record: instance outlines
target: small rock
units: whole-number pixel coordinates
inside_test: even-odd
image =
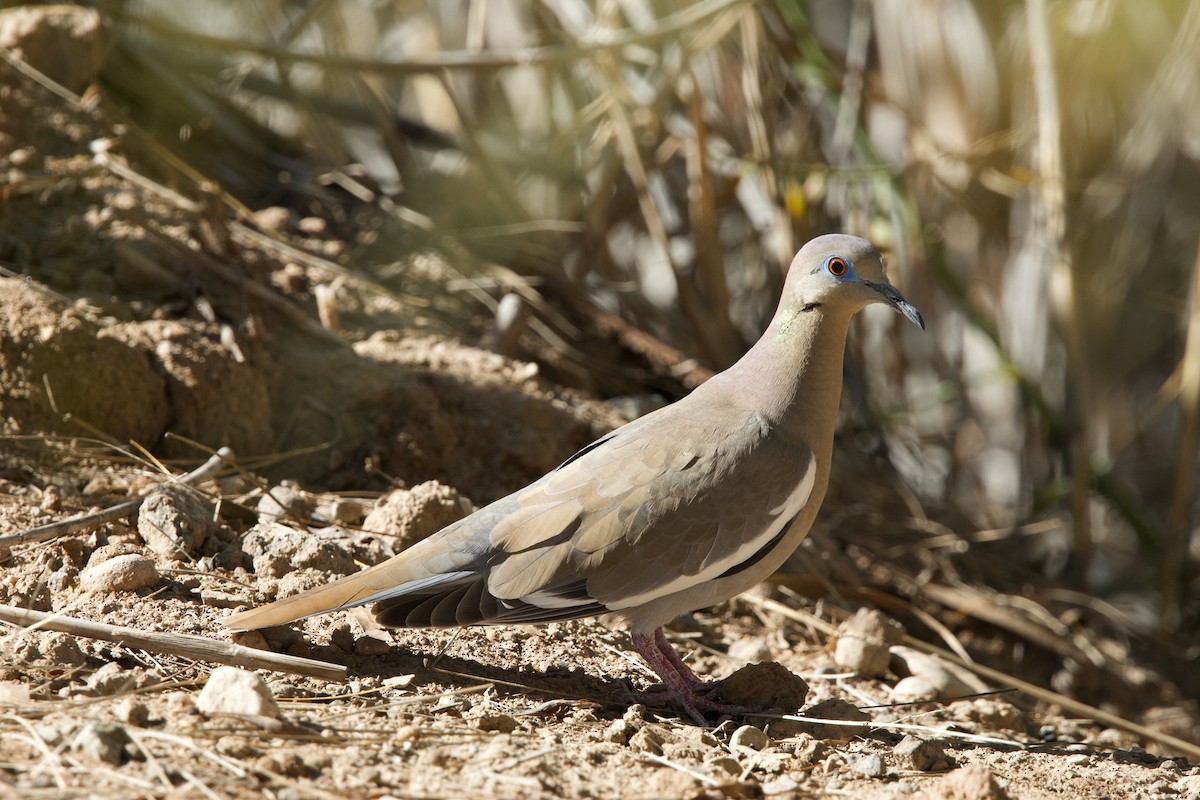
[[[897,675],[921,678],[936,691],[938,698],[953,697],[979,693],[987,690],[988,686],[975,675],[964,669],[936,657],[905,646],[892,646],[890,667]],[[897,687],[903,686],[903,680]],[[911,688],[906,690],[912,692]]]
[[[158,582],[159,574],[153,559],[143,555],[130,554],[117,556],[97,564],[91,564],[79,573],[79,583],[81,591],[94,593],[107,592],[128,592],[150,587]]]
[[[346,497],[340,497],[335,495],[321,502],[318,506],[316,512],[320,516],[332,522],[344,525],[357,525],[363,521],[367,512],[367,501],[360,498]]]
[[[243,538],[242,549],[252,557],[255,574],[261,578],[292,578],[297,575],[299,570],[309,569],[337,575],[347,575],[359,571],[359,567],[346,549],[314,533],[298,531],[278,523],[267,521],[253,526]]]
[[[182,558],[194,555],[204,541],[218,529],[211,504],[200,492],[186,485],[177,483],[168,483],[156,487],[147,495],[138,511],[137,527],[139,535],[148,547],[159,556],[170,558]]]
[[[327,233],[327,223],[325,219],[319,217],[309,216],[300,219],[297,225],[299,232],[312,236],[319,236]]]
[[[17,706],[26,704],[30,702],[30,689],[28,685],[12,681],[0,681],[0,703],[9,706]]]
[[[809,690],[808,683],[776,662],[766,662],[742,667],[719,683],[718,692],[722,701],[733,705],[779,709],[788,713],[795,711],[802,707]]]
[[[601,737],[602,741],[623,745],[628,744],[631,737],[638,730],[624,719],[616,719],[606,728]]]
[[[764,782],[761,786],[763,794],[767,796],[790,794],[798,793],[800,785],[797,781],[788,776],[781,776],[770,781]]]
[[[798,718],[808,717],[826,720],[869,721],[870,716],[842,698],[832,698],[806,709]],[[799,723],[804,726],[799,732],[823,739],[848,739],[861,733],[864,729],[859,726],[842,726],[826,723]]]
[[[868,778],[878,778],[883,777],[886,771],[882,756],[873,753],[859,755],[852,759],[849,765],[851,770],[855,773]]]
[[[0,50],[17,52],[24,62],[72,92],[82,94],[97,78],[105,53],[105,26],[97,10],[64,5],[40,7],[17,7],[8,9],[0,17]]]
[[[216,740],[215,749],[223,755],[238,759],[247,759],[259,756],[260,752],[245,736],[225,735]]]
[[[952,702],[946,709],[947,716],[955,720],[975,722],[983,729],[993,731],[1012,731],[1024,734],[1028,727],[1025,715],[1019,708],[1004,699],[992,697],[979,697]]]
[[[663,744],[671,735],[658,726],[647,724],[630,737],[628,744],[630,748],[639,751],[661,756],[663,752]]]
[[[24,147],[13,149],[8,155],[8,160],[10,164],[16,167],[23,168],[36,167],[39,160],[36,149],[32,147]]]
[[[1177,794],[1184,800],[1200,800],[1200,774],[1184,776],[1174,784],[1174,788]]]
[[[766,748],[770,743],[769,737],[759,728],[749,725],[743,725],[735,730],[730,738],[730,746],[735,749],[740,748],[746,748],[757,751]]]
[[[1009,795],[996,782],[990,770],[980,765],[973,764],[965,766],[946,775],[939,783],[939,800],[1008,800]]]
[[[948,769],[950,765],[945,753],[942,743],[934,740],[924,740],[912,735],[906,735],[893,749],[893,753],[903,768],[919,771],[935,771]]]
[[[257,507],[260,517],[265,520],[271,520],[290,517],[300,521],[306,521],[311,517],[315,504],[313,497],[292,483],[285,482],[271,488],[260,497]]]
[[[373,634],[364,634],[356,639],[354,643],[354,653],[361,656],[375,656],[384,655],[392,651],[392,646],[387,641]]]
[[[221,666],[212,672],[202,691],[195,701],[196,710],[206,715],[223,714],[250,715],[279,718],[283,715],[265,682],[257,673],[231,666]]]
[[[56,748],[64,741],[65,737],[63,729],[57,725],[43,724],[34,725],[34,731],[41,740],[51,747]]]
[[[622,718],[627,724],[636,729],[641,727],[644,723],[647,710],[645,704],[637,703],[629,706],[624,713]]]
[[[110,662],[105,664],[89,676],[86,682],[88,689],[97,696],[103,696],[115,694],[134,688],[136,683],[136,676],[116,662]]]
[[[355,644],[355,637],[350,625],[346,621],[336,625],[332,630],[330,634],[330,641],[332,645],[345,652],[353,652]]]
[[[93,721],[85,724],[79,731],[70,746],[71,750],[114,765],[120,765],[125,757],[125,746],[132,742],[123,726],[113,721]]]
[[[852,618],[839,626],[834,658],[839,667],[867,676],[880,677],[887,671],[890,654],[889,647],[903,640],[904,628],[878,610],[861,608]]]
[[[706,766],[724,773],[732,777],[740,777],[743,771],[741,763],[735,758],[729,755],[722,755],[713,758],[705,762]]]
[[[925,677],[917,676],[908,676],[898,681],[891,691],[891,698],[894,702],[903,703],[915,703],[935,700],[938,696],[938,691]]]
[[[273,206],[254,211],[253,217],[255,224],[264,230],[280,233],[288,231],[291,224],[291,211],[285,207]]]
[[[488,732],[511,733],[519,727],[519,723],[513,716],[503,713],[485,712],[471,718],[471,722],[478,730]]]
[[[269,773],[275,773],[290,778],[306,777],[314,774],[313,765],[306,764],[299,754],[291,750],[285,750],[264,755],[255,762],[257,767]]]
[[[39,657],[53,664],[67,666],[79,666],[84,664],[87,659],[74,636],[59,632],[42,632],[37,635],[36,653]]]
[[[53,594],[57,595],[68,591],[78,583],[78,577],[79,571],[73,566],[69,564],[65,564],[53,572],[46,581],[47,588]]]
[[[795,739],[798,744],[793,751],[791,761],[792,767],[801,769],[815,766],[828,758],[832,749],[831,745],[827,742],[807,734],[799,734]]]
[[[113,709],[113,713],[121,722],[134,727],[143,727],[149,719],[149,710],[146,704],[135,696],[130,695],[121,699]]]

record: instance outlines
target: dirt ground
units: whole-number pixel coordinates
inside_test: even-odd
[[[537,476],[627,417],[624,404],[599,402],[544,380],[538,367],[479,348],[487,334],[454,336],[428,302],[408,303],[338,269],[355,225],[312,208],[268,207],[239,219],[218,201],[177,197],[146,172],[146,141],[91,102],[74,103],[6,63],[0,65],[0,265],[0,537],[137,497],[162,483],[163,473],[137,441],[179,474],[208,457],[193,441],[233,447],[241,470],[189,490],[156,488],[138,513],[55,538],[1,547],[0,603],[150,631],[190,634],[346,665],[348,680],[335,682],[262,669],[263,687],[201,695],[217,664],[46,630],[0,627],[0,797],[723,798],[1200,798],[1200,768],[1167,748],[991,684],[965,681],[930,701],[904,692],[895,654],[869,677],[848,669],[823,625],[839,623],[837,611],[774,585],[676,621],[668,634],[701,674],[724,677],[749,664],[774,661],[809,683],[804,713],[843,725],[784,719],[794,708],[699,726],[638,699],[652,679],[621,630],[599,621],[452,631],[384,631],[354,612],[232,637],[218,626],[231,609],[257,604],[372,564]],[[87,20],[47,18],[0,28],[0,40],[77,93],[95,78],[77,60],[54,58],[55,41],[90,42]],[[1151,672],[1128,654],[1128,690],[1158,693],[1142,705],[1160,710],[1161,728],[1193,741],[1195,710],[1168,683],[1130,678]],[[750,696],[768,703],[770,671],[749,671]],[[432,259],[422,267],[434,284],[445,267]],[[317,309],[331,295],[338,319]]]

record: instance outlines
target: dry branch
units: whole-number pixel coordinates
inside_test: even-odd
[[[344,680],[349,672],[345,666],[299,657],[265,651],[194,635],[150,631],[83,620],[71,617],[9,606],[0,606],[0,621],[28,628],[33,627],[67,633],[72,635],[103,640],[146,651],[253,669],[266,669],[332,680]]]

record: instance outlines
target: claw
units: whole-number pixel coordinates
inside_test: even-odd
[[[662,680],[662,684],[657,687],[652,687],[641,693],[641,699],[651,705],[669,702],[679,707],[697,724],[704,726],[709,724],[703,712],[738,716],[759,711],[760,707],[750,707],[723,703],[709,697],[714,693],[719,696],[720,681],[705,681],[696,676],[665,638],[662,629],[658,627],[652,635],[636,633],[631,635],[635,648]]]

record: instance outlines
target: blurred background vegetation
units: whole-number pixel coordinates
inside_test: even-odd
[[[877,469],[843,468],[834,496],[869,503],[875,491],[900,498],[912,550],[973,546],[1007,579],[1007,605],[1020,610],[1020,590],[1031,574],[1062,588],[1038,596],[1065,637],[1100,618],[1139,646],[1165,648],[1186,664],[1200,657],[1200,541],[1196,467],[1200,448],[1200,2],[1181,0],[773,0],[452,0],[252,0],[168,3],[95,3],[112,26],[102,74],[106,96],[182,161],[252,210],[278,204],[330,215],[354,235],[341,265],[412,309],[519,358],[538,361],[552,379],[607,397],[656,393],[672,399],[737,358],[766,326],[794,251],[811,236],[838,230],[866,236],[887,252],[892,279],[926,315],[926,334],[881,309],[862,316],[853,339],[843,438],[904,487],[881,489]],[[618,353],[598,346],[597,328],[624,344]],[[859,535],[835,514],[844,542]]]

